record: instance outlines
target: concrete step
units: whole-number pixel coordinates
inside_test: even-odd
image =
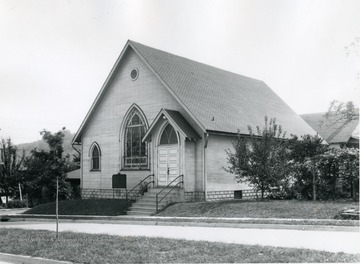
[[[154,212],[156,211],[156,207],[141,207],[135,206],[133,207],[132,207],[128,210],[131,211],[137,211],[150,212],[148,213]],[[160,210],[160,207],[159,208]]]
[[[143,198],[151,198],[156,199],[156,196],[158,196],[158,198],[169,197],[175,196],[179,196],[181,194],[177,192],[172,192],[168,194],[166,193],[162,193],[158,195],[157,193],[146,193],[142,196],[140,197]]]
[[[127,212],[128,215],[151,215],[156,213],[156,195],[164,188],[151,188],[141,197],[135,202],[132,205]],[[159,200],[162,199],[158,205],[158,210],[163,209],[168,203],[177,201],[180,197],[180,189],[174,189],[168,188],[162,192],[158,197]],[[171,190],[171,192],[165,198],[165,195]]]
[[[132,215],[145,216],[149,216],[156,213],[154,212],[156,211],[151,212],[139,210],[135,211],[127,211],[127,215]]]
[[[167,190],[162,191],[164,188],[151,188],[145,193],[155,193],[155,194],[160,192],[161,190],[162,192],[163,193],[168,193],[166,192],[171,190],[171,188],[165,188]],[[173,189],[171,192],[174,193],[178,192],[182,189],[178,188]]]
[[[156,196],[143,196],[143,197],[137,200],[138,201],[143,201],[154,202],[155,204],[156,200]],[[179,195],[175,195],[176,194],[172,195],[169,195],[164,198],[163,196],[159,196],[158,198],[159,202],[161,199],[164,200],[169,200],[178,199],[179,197]]]
[[[146,207],[151,206],[156,206],[156,202],[144,201],[142,200],[138,202],[133,204],[132,206],[142,206]],[[165,205],[169,202],[167,201],[162,201],[158,204],[161,205]]]

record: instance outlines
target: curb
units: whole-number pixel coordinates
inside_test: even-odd
[[[347,231],[356,232],[360,231],[358,220],[312,219],[290,219],[268,218],[231,218],[209,217],[172,217],[150,216],[96,216],[74,215],[60,215],[59,218],[63,222],[69,222],[90,223],[88,222],[115,224],[150,225],[184,226],[224,227],[241,228],[279,229],[315,230]],[[56,219],[56,215],[8,215],[11,222],[20,221],[47,221]]]
[[[21,255],[17,255],[5,253],[0,253],[0,261],[7,261],[11,263],[15,263],[38,264],[72,264],[73,262],[60,261],[56,260],[47,259],[38,257],[27,256]]]

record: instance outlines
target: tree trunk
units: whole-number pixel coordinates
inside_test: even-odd
[[[357,201],[356,190],[356,181],[357,180],[353,179],[352,184],[352,197],[354,201]]]
[[[312,161],[312,175],[313,191],[313,201],[316,201],[316,174],[315,165],[315,161]]]

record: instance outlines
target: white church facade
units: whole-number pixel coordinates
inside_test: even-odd
[[[83,198],[103,198],[122,197],[126,191],[132,188],[148,175],[153,175],[153,187],[163,187],[182,181],[179,185],[183,201],[201,200],[232,199],[240,193],[245,198],[253,193],[250,186],[236,182],[233,175],[226,172],[227,162],[226,149],[232,148],[232,143],[238,132],[246,134],[248,125],[255,126],[263,124],[265,115],[276,120],[288,134],[315,134],[312,128],[304,121],[262,81],[239,75],[146,46],[129,40],[124,48],[74,138],[72,144],[81,150],[81,189]],[[126,189],[112,190],[112,174],[126,174]]]

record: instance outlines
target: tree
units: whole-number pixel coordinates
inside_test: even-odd
[[[352,101],[344,102],[340,102],[335,100],[330,103],[330,104],[329,108],[325,115],[326,119],[331,119],[333,122],[333,124],[339,123],[344,124],[346,124],[354,120],[359,120],[359,110],[354,104]]]
[[[359,110],[352,101],[344,102],[340,102],[335,100],[330,103],[329,108],[325,115],[326,118],[334,120],[334,123],[341,123],[346,124],[354,120],[359,120]],[[360,58],[360,37],[355,37],[353,41],[348,45],[344,47],[345,55],[347,57],[353,56],[354,57]],[[357,69],[356,78],[360,82],[360,69]]]
[[[258,125],[256,128],[256,134],[254,133],[252,128],[248,125],[249,137],[238,133],[238,138],[233,144],[233,150],[227,150],[229,167],[225,170],[235,175],[235,177],[238,182],[246,182],[252,185],[254,189],[261,192],[261,199],[263,199],[265,191],[271,191],[272,187],[277,186],[287,172],[287,161],[286,156],[287,154],[284,142],[286,133],[282,131],[281,126],[277,125],[275,119],[270,119],[270,123],[266,116],[265,119],[265,126],[261,129]]]
[[[10,138],[6,140],[2,139],[0,143],[0,152],[2,164],[1,162],[0,167],[0,189],[4,190],[6,194],[6,205],[8,202],[8,197],[10,193],[14,193],[18,186],[21,181],[21,170],[25,155],[24,151],[20,159],[18,159],[17,150],[16,146],[13,145]]]
[[[49,146],[49,151],[35,149],[31,151],[30,157],[25,160],[26,169],[27,193],[28,193],[30,202],[34,205],[47,202],[55,201],[56,193],[56,181],[59,180],[59,195],[60,199],[68,199],[71,195],[71,190],[70,186],[66,181],[67,164],[66,160],[63,156],[63,141],[65,128],[62,130],[53,134],[51,132],[44,130],[41,132],[43,140],[46,141]]]
[[[345,55],[347,57],[353,56],[360,57],[360,38],[358,37],[356,37],[349,45],[344,47]],[[360,80],[360,69],[358,69],[358,71],[356,74],[357,81],[358,80]]]
[[[348,198],[352,197],[355,201],[358,197],[359,183],[359,149],[347,148],[349,149],[331,149],[319,156],[316,164],[319,176],[319,195],[321,199],[329,199]]]
[[[299,139],[297,135],[292,135],[291,139],[287,143],[287,147],[290,151],[290,158],[293,162],[292,163],[292,171],[295,176],[296,180],[296,184],[302,196],[308,196],[308,191],[307,191],[310,181],[312,186],[312,196],[313,200],[316,200],[316,194],[317,172],[316,163],[319,154],[322,154],[328,150],[328,146],[323,143],[323,139],[316,135],[315,136],[309,135],[304,135]],[[309,175],[312,178],[309,181]]]

